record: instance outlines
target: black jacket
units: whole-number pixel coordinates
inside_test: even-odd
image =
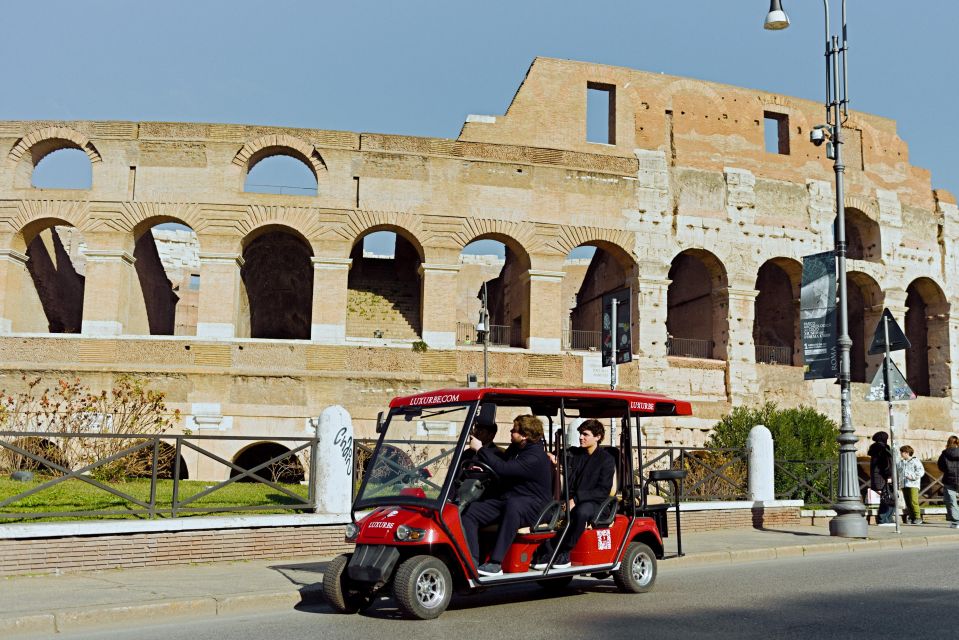
[[[882,488],[892,476],[892,454],[889,446],[875,441],[870,447],[868,451],[870,458],[870,487],[876,491],[880,491]]]
[[[602,502],[610,496],[615,469],[615,461],[612,455],[599,446],[590,456],[584,448],[574,447],[569,450],[567,456],[569,470],[567,476],[569,484],[569,495],[578,504],[589,502]]]
[[[943,485],[954,490],[959,490],[959,447],[944,448],[944,450],[939,457],[937,464],[938,468],[943,472]]]
[[[528,442],[523,448],[511,445],[505,453],[505,459],[498,456],[495,450],[483,447],[477,453],[476,460],[484,462],[498,474],[505,489],[501,494],[502,498],[530,500],[538,505],[544,505],[552,499],[552,477],[551,462],[547,456],[542,442]]]

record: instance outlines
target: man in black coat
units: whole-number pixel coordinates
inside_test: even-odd
[[[605,435],[605,427],[599,420],[590,419],[585,421],[578,427],[580,447],[570,449],[567,454],[568,471],[567,478],[570,499],[567,505],[568,530],[553,564],[553,568],[565,568],[571,566],[570,553],[582,535],[587,524],[595,518],[601,506],[611,494],[615,470],[615,461],[612,455],[598,447]],[[537,561],[531,567],[538,570],[545,569],[553,552],[552,542],[548,539],[542,546]]]
[[[942,483],[944,488],[943,497],[947,518],[952,528],[959,528],[959,437],[952,435],[947,440],[946,447],[941,454],[937,462],[937,466],[943,473]]]
[[[543,444],[543,422],[531,415],[521,415],[514,420],[511,432],[511,445],[501,459],[493,449],[484,446],[477,437],[470,438],[470,449],[476,452],[475,459],[488,465],[499,477],[503,484],[512,483],[499,496],[470,503],[462,517],[463,530],[471,553],[481,576],[502,575],[502,561],[520,527],[531,525],[541,509],[551,500],[552,470]],[[499,522],[499,530],[487,563],[479,565],[479,528]]]

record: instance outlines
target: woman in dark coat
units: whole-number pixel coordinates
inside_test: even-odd
[[[937,466],[943,473],[942,483],[944,488],[943,497],[948,519],[952,528],[959,528],[959,479],[959,437],[952,435],[947,440],[946,447],[937,461]]]
[[[892,482],[892,470],[893,460],[892,453],[888,445],[888,433],[879,431],[872,436],[873,443],[867,452],[870,458],[870,487],[882,496],[884,487]],[[881,500],[877,517],[877,524],[881,525],[888,524],[895,524],[895,507],[886,500]]]

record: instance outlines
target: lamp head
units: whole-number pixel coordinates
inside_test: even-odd
[[[790,23],[788,16],[782,8],[780,0],[771,0],[770,4],[770,8],[764,22],[764,28],[767,30],[781,30],[787,28]]]

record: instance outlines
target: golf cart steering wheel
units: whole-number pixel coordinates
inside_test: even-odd
[[[487,464],[483,462],[471,459],[461,461],[460,466],[461,474],[464,479],[475,479],[486,482],[487,480],[496,481],[500,480],[498,474]]]

